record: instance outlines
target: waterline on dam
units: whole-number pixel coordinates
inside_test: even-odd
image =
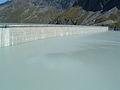
[[[93,35],[86,35],[84,36],[78,35],[60,38],[60,37],[49,39],[39,40],[15,46],[3,48],[0,48],[0,90],[120,90],[120,80],[119,75],[120,77],[120,70],[119,72],[120,66],[120,32],[113,32],[109,32],[97,33]]]

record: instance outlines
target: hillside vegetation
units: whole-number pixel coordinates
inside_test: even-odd
[[[118,0],[95,0],[95,2],[94,2],[91,0],[12,0],[0,5],[0,22],[3,23],[30,23],[49,24],[65,24],[84,25],[94,25],[105,26],[116,27],[120,27],[120,1]],[[96,6],[98,7],[95,7]]]

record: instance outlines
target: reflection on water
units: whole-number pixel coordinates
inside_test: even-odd
[[[106,32],[104,33],[85,36],[74,36],[59,38],[55,38],[43,40],[36,41],[16,46],[4,48],[0,48],[0,90],[120,90],[120,70],[119,72],[120,64],[120,54],[119,56],[120,50],[120,32]]]

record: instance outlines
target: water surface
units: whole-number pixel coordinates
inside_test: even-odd
[[[34,41],[29,43],[21,44],[21,45],[4,48],[0,48],[0,90],[120,90],[120,32],[107,32],[103,33],[97,34],[82,36],[72,36],[59,38],[53,38],[42,40]]]

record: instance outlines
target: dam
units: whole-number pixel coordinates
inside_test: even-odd
[[[32,41],[42,39],[54,37],[60,37],[72,35],[76,35],[78,34],[82,35],[94,33],[104,32],[108,31],[108,27],[94,26],[89,26],[73,25],[58,25],[42,24],[0,24],[0,47],[12,46],[15,45],[23,43]]]
[[[41,25],[33,25],[26,26],[20,25],[9,25],[5,26],[2,26],[0,35],[2,44],[2,47],[16,45],[12,47],[0,48],[0,90],[120,90],[120,69],[119,71],[120,65],[120,32],[108,31],[107,33],[107,27],[95,27],[89,26],[91,27],[83,26],[71,26]],[[56,37],[54,38],[48,38],[50,37]],[[28,41],[30,43],[24,43]],[[17,45],[21,43],[25,44]],[[44,40],[37,40],[42,39]]]

